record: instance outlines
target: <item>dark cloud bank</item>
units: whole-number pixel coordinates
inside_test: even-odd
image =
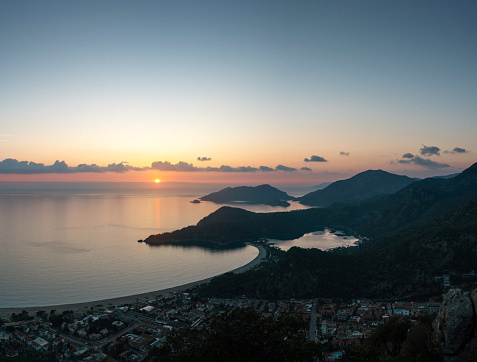
[[[279,165],[274,168],[266,166],[260,166],[259,168],[248,166],[233,167],[225,165],[218,167],[199,167],[195,166],[191,163],[181,161],[175,164],[167,161],[157,161],[152,163],[151,167],[135,167],[127,164],[127,162],[114,163],[104,166],[81,164],[75,167],[70,167],[63,161],[57,161],[52,165],[46,165],[39,163],[18,160],[9,158],[0,162],[0,174],[30,174],[51,173],[66,174],[70,173],[91,172],[99,173],[108,172],[123,173],[129,171],[139,171],[152,170],[184,172],[236,172],[240,173],[269,172],[283,171],[288,172],[293,172],[298,170],[295,168]],[[211,159],[204,158],[200,161],[206,161]],[[301,168],[307,171],[312,170],[307,168]]]
[[[66,164],[65,161],[57,161],[52,165],[43,165],[45,164],[26,161],[19,161],[9,158],[0,162],[0,173],[5,174],[26,174],[49,173],[62,173],[60,174],[68,173],[91,172],[101,173],[104,172],[110,172],[123,173],[129,171],[141,171],[149,169],[149,167],[136,167],[128,165],[124,162],[118,163],[119,164],[113,163],[106,166],[99,166],[95,164],[88,165],[86,164],[81,164],[75,167],[71,167]]]

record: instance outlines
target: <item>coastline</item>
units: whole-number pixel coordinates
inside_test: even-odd
[[[160,296],[164,297],[170,294],[181,292],[201,284],[207,283],[212,279],[223,274],[219,274],[208,278],[169,288],[126,296],[109,298],[100,300],[84,302],[54,305],[11,308],[0,308],[0,316],[5,316],[10,315],[13,313],[21,313],[23,309],[28,312],[35,312],[41,310],[48,312],[51,310],[55,310],[57,312],[62,312],[66,310],[71,310],[75,311],[80,309],[101,308],[106,308],[109,306],[115,306],[134,303],[152,299]],[[255,245],[251,245],[258,249],[259,253],[253,260],[246,264],[228,272],[237,273],[241,273],[249,270],[260,264],[264,260],[266,259],[267,251],[263,246]]]

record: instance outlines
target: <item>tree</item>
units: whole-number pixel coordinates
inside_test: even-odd
[[[348,361],[357,362],[387,361],[391,360],[396,362],[407,361],[425,362],[442,361],[442,356],[438,348],[433,339],[433,332],[430,318],[422,318],[416,326],[412,329],[409,321],[401,321],[396,318],[391,318],[390,320],[377,328],[365,341],[361,346],[348,349],[341,360],[344,362]]]
[[[251,309],[236,309],[216,316],[209,318],[204,329],[200,330],[188,328],[173,332],[161,347],[150,349],[149,356],[149,361],[229,361],[233,362],[246,361],[312,361],[320,355],[318,344],[306,340],[307,323],[299,316],[281,316],[276,319],[265,317]]]

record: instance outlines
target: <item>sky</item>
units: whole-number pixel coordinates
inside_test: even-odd
[[[444,175],[462,171],[477,161],[477,1],[339,1],[260,1],[228,1],[16,0],[0,0],[0,181],[152,181],[157,178],[164,181],[314,184],[346,178],[371,168],[416,177]]]

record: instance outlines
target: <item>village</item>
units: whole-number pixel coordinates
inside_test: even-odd
[[[149,349],[162,343],[171,331],[185,327],[200,328],[207,321],[207,317],[235,308],[252,308],[267,317],[274,318],[284,314],[301,315],[309,324],[308,338],[322,345],[323,361],[336,361],[341,357],[347,347],[360,344],[381,324],[394,317],[405,318],[415,324],[419,316],[436,313],[440,306],[440,297],[432,298],[425,302],[418,302],[359,300],[347,301],[332,299],[288,300],[262,300],[243,297],[234,299],[200,298],[197,294],[184,292],[122,306],[106,306],[100,305],[82,310],[57,312],[40,310],[33,314],[24,311],[2,319],[0,329],[0,356],[9,357],[22,357],[29,360],[84,361],[145,361]]]

